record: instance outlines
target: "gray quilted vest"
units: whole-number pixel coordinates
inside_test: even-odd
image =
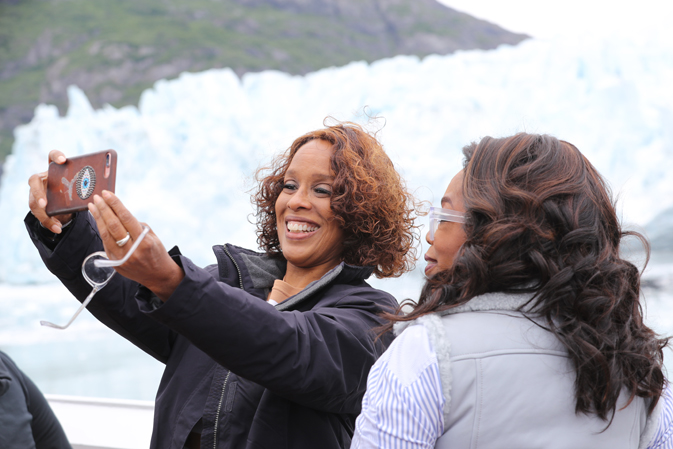
[[[534,449],[589,448],[594,449],[645,448],[656,430],[657,419],[647,420],[647,401],[637,397],[626,407],[628,394],[622,393],[612,424],[606,428],[607,423],[592,415],[576,414],[574,391],[575,372],[566,350],[554,335],[534,323],[517,311],[531,296],[496,293],[479,296],[441,316],[436,314],[422,317],[410,324],[421,324],[426,327],[439,362],[445,406],[443,414],[445,432],[437,441],[435,448],[493,449],[498,448]],[[399,323],[394,331],[399,334],[408,323]],[[659,417],[658,409],[651,416]]]

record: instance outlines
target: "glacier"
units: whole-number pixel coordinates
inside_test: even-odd
[[[52,279],[42,266],[21,222],[27,210],[28,176],[46,169],[48,151],[57,148],[71,156],[113,148],[119,153],[117,194],[140,219],[150,224],[168,247],[176,244],[200,265],[212,262],[211,245],[225,241],[256,248],[249,192],[254,186],[254,172],[304,132],[321,127],[326,117],[359,122],[378,133],[391,157],[419,199],[437,202],[451,177],[461,168],[461,147],[486,135],[503,136],[521,131],[551,134],[575,144],[607,179],[619,198],[619,209],[626,224],[640,230],[655,217],[673,206],[673,183],[666,177],[673,164],[673,47],[672,41],[614,39],[532,40],[490,51],[463,51],[450,55],[423,58],[402,56],[371,63],[357,62],[300,76],[271,71],[244,75],[240,80],[229,68],[184,74],[172,81],[161,80],[142,94],[138,107],[93,109],[84,93],[74,85],[68,89],[69,109],[62,118],[53,105],[38,105],[32,122],[15,130],[15,145],[5,164],[0,191],[0,212],[5,218],[5,238],[0,241],[0,282],[16,284],[46,283]]]

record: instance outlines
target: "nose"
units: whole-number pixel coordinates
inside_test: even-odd
[[[430,236],[430,232],[428,231],[426,234],[425,239],[426,237],[426,242],[431,245],[434,243],[434,240],[431,240]]]
[[[295,192],[288,201],[287,207],[294,211],[301,209],[311,209],[311,205],[308,193],[305,188],[301,187],[295,191]]]

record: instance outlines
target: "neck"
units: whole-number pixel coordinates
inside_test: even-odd
[[[287,270],[283,280],[294,287],[303,289],[310,283],[319,279],[338,264],[338,262],[331,262],[316,266],[305,268],[307,267],[298,267],[288,262],[287,265]]]

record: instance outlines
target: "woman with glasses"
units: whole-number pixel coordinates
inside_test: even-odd
[[[262,253],[227,244],[214,247],[218,265],[200,269],[175,248],[167,253],[158,237],[151,230],[144,236],[144,228],[113,193],[105,192],[89,206],[90,213],[50,218],[45,213],[44,174],[31,177],[31,212],[26,219],[28,230],[46,265],[81,302],[97,285],[105,284],[86,308],[102,322],[167,365],[157,395],[151,448],[348,448],[370,368],[392,338],[377,339],[371,329],[382,324],[379,313],[396,309],[396,299],[364,282],[372,273],[379,277],[397,276],[408,270],[413,262],[414,225],[413,220],[414,202],[377,139],[355,124],[344,123],[311,132],[296,139],[286,153],[276,158],[269,169],[258,173],[259,184],[256,194],[258,238]],[[94,268],[85,263],[86,282],[81,268],[86,257],[103,249],[116,264],[117,276],[97,278]],[[60,164],[66,160],[62,152],[51,152],[50,159]]]
[[[362,413],[357,419],[352,448],[618,448],[673,447],[672,400],[662,370],[662,351],[669,339],[659,337],[642,322],[639,269],[619,255],[623,236],[636,236],[649,248],[642,235],[621,230],[609,191],[599,173],[573,145],[546,135],[519,134],[498,140],[488,137],[464,148],[465,166],[451,181],[438,208],[431,209],[426,272],[428,279],[410,314],[388,314],[383,336],[393,331],[398,337],[370,371]]]

